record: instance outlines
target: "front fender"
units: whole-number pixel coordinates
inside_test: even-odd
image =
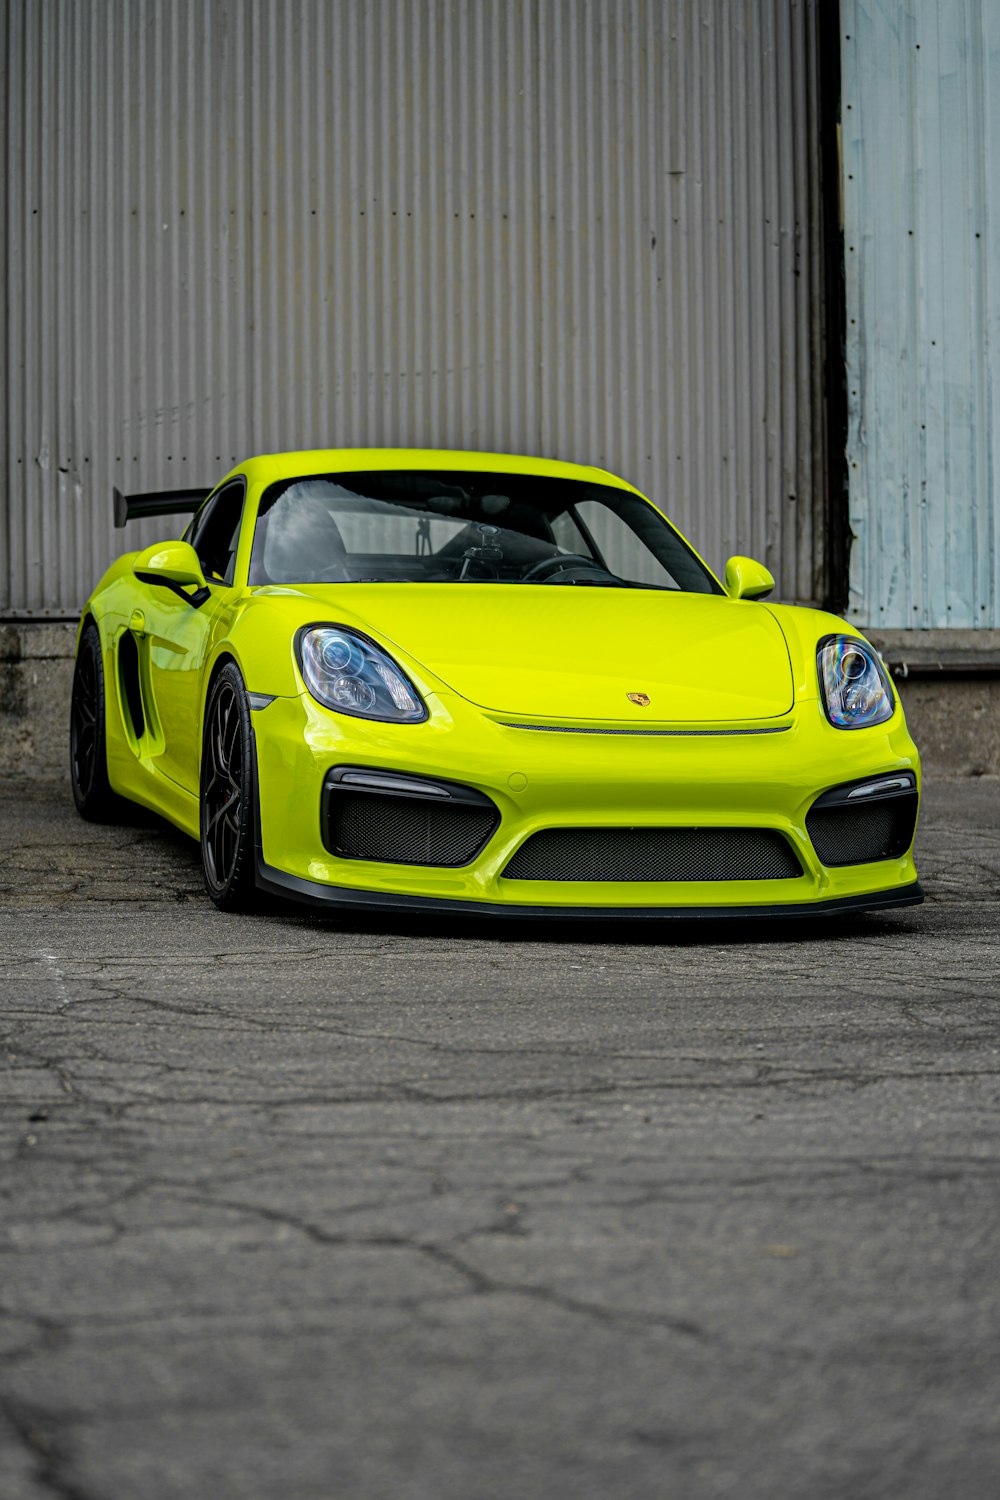
[[[202,694],[203,707],[211,678],[219,663],[232,658],[238,666],[248,691],[275,697],[299,697],[305,690],[295,657],[294,636],[300,628],[326,619],[373,638],[402,668],[425,700],[446,686],[419,662],[377,630],[369,620],[364,619],[340,602],[322,604],[293,590],[268,589],[265,594],[251,593],[243,597],[231,612],[220,612]]]

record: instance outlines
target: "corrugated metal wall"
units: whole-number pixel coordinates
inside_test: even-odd
[[[123,538],[110,529],[110,492],[210,483],[237,458],[277,448],[355,444],[446,445],[540,453],[608,465],[663,502],[716,566],[733,550],[760,555],[777,573],[783,598],[813,600],[825,593],[821,257],[815,0],[151,0],[7,0],[5,11],[7,382],[3,421],[6,555],[0,609],[4,614],[74,612]],[[152,541],[158,527],[145,522],[128,540]]]
[[[851,616],[869,625],[897,628],[1000,627],[1000,469],[1000,101],[1000,7],[995,0],[842,0],[843,140],[851,526],[856,538],[851,553]]]

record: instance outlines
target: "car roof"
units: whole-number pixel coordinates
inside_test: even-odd
[[[233,472],[245,474],[251,484],[264,484],[301,475],[341,472],[408,469],[498,472],[575,480],[633,491],[634,487],[622,479],[600,468],[553,459],[503,453],[455,450],[392,448],[340,448],[296,451],[257,455],[240,464]]]

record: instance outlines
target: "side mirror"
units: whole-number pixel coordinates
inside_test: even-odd
[[[762,564],[746,556],[735,555],[729,558],[725,566],[724,587],[731,599],[742,599],[755,600],[764,598],[773,591],[775,584],[773,576]]]
[[[197,608],[210,596],[198,556],[190,544],[182,540],[172,540],[152,545],[138,554],[133,561],[133,573],[140,582],[166,587]],[[194,593],[185,592],[189,588],[194,588]]]

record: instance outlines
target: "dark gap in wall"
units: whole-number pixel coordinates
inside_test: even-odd
[[[826,522],[827,540],[825,606],[839,615],[846,612],[849,596],[850,531],[847,456],[848,415],[846,369],[846,317],[840,127],[841,111],[841,6],[832,0],[818,7],[820,146],[821,189],[823,204],[824,347],[824,393],[826,409]]]

